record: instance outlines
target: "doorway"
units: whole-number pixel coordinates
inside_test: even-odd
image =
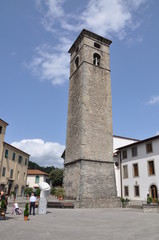
[[[154,203],[157,198],[158,200],[157,187],[155,185],[151,185],[150,190],[150,195],[152,198],[152,200]]]

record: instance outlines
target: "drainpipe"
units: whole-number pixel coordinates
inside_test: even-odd
[[[121,158],[121,149],[119,152],[119,158],[120,172],[120,178],[121,192],[121,199],[123,196],[122,183],[122,171]]]

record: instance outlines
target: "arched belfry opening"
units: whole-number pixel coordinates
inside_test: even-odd
[[[67,130],[66,139],[66,145],[64,167],[64,185],[66,198],[76,200],[76,207],[116,207],[120,205],[120,201],[117,198],[113,157],[113,142],[112,119],[111,85],[109,58],[109,48],[111,41],[96,34],[84,29],[73,44],[69,51],[71,60],[70,61],[69,97],[68,102]]]
[[[99,54],[98,53],[94,53],[93,56],[93,64],[97,66],[101,65],[100,64],[100,58],[101,58]]]

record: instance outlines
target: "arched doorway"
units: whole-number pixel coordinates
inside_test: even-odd
[[[155,199],[158,199],[158,194],[157,187],[155,185],[151,185],[150,188],[150,196],[152,197],[152,201],[155,202]]]

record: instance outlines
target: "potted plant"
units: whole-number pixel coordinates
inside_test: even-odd
[[[27,221],[28,219],[29,214],[29,210],[28,203],[26,203],[24,213],[24,221]]]

